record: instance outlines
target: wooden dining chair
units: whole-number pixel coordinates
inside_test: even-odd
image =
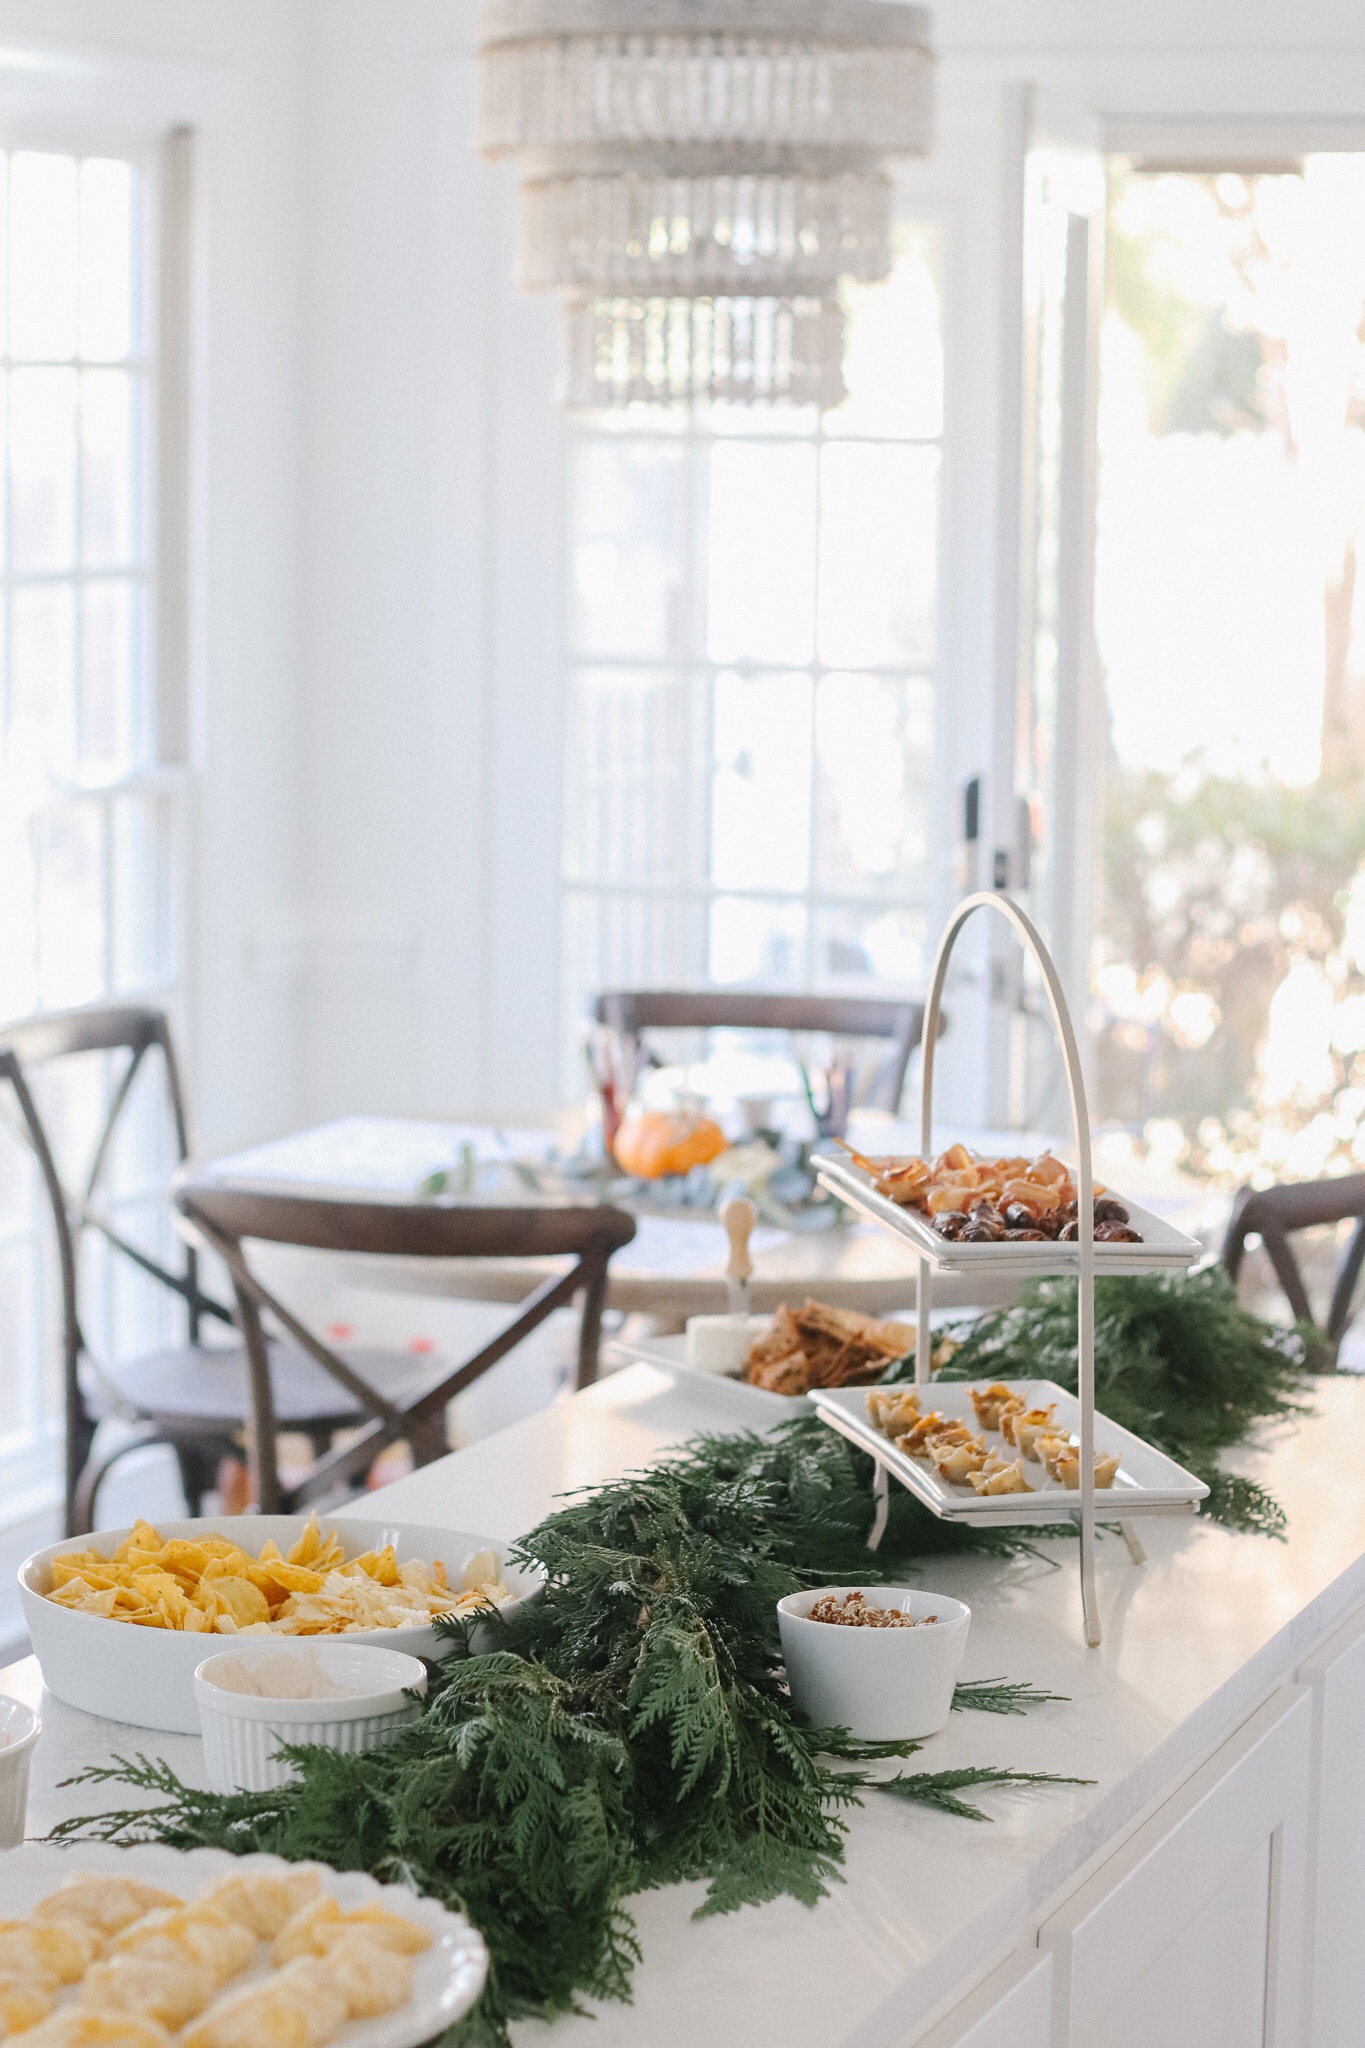
[[[172,1444],[192,1513],[232,1445],[231,1430],[215,1417],[172,1432],[155,1416],[141,1372],[145,1364],[158,1385],[195,1375],[201,1330],[206,1317],[232,1324],[232,1312],[200,1289],[196,1252],[182,1246],[177,1269],[133,1241],[99,1206],[107,1194],[103,1185],[127,1105],[148,1054],[158,1055],[176,1161],[183,1161],[189,1152],[186,1111],[168,1020],[159,1010],[138,1006],[113,1006],[54,1013],[12,1025],[0,1032],[0,1073],[19,1112],[18,1133],[34,1154],[55,1233],[62,1305],[62,1360],[65,1419],[65,1516],[68,1535],[90,1530],[99,1483],[120,1459],[155,1442]],[[81,1247],[87,1229],[101,1236],[115,1253],[182,1300],[186,1312],[187,1344],[149,1360],[125,1363],[90,1356],[80,1309]],[[53,1146],[30,1076],[86,1053],[124,1056],[83,1172],[64,1186]],[[96,1459],[93,1449],[101,1417],[121,1412],[135,1426],[109,1455]]]
[[[93,1526],[99,1486],[118,1461],[153,1444],[166,1444],[175,1453],[189,1513],[196,1516],[225,1459],[242,1462],[251,1413],[247,1356],[232,1310],[201,1289],[196,1247],[176,1237],[178,1259],[169,1262],[135,1241],[110,1212],[108,1174],[123,1121],[144,1063],[160,1067],[175,1162],[183,1165],[189,1150],[187,1114],[169,1024],[164,1012],[142,1006],[107,1006],[47,1015],[0,1030],[0,1082],[7,1083],[19,1113],[18,1132],[34,1154],[55,1235],[60,1279],[65,1430],[65,1514],[67,1534],[86,1534]],[[92,1354],[81,1309],[83,1242],[88,1232],[105,1240],[114,1255],[181,1299],[186,1323],[185,1342],[125,1359]],[[39,1108],[40,1074],[88,1053],[108,1055],[116,1064],[102,1120],[83,1171],[63,1179],[48,1117]],[[280,1425],[309,1437],[316,1451],[329,1445],[336,1430],[356,1421],[356,1408],[305,1351],[285,1344],[273,1349]],[[110,1448],[97,1441],[98,1423],[116,1416],[130,1424]],[[211,1346],[200,1341],[206,1319],[232,1328],[231,1339]]]
[[[1295,1317],[1317,1327],[1301,1270],[1290,1240],[1294,1234],[1308,1228],[1354,1219],[1356,1224],[1338,1264],[1325,1326],[1322,1331],[1334,1359],[1351,1318],[1352,1300],[1365,1256],[1365,1173],[1299,1183],[1279,1184],[1263,1190],[1242,1189],[1236,1197],[1223,1249],[1223,1263],[1234,1283],[1240,1271],[1249,1235],[1259,1235]]]
[[[493,1207],[328,1199],[183,1180],[175,1187],[174,1201],[189,1231],[223,1258],[231,1277],[247,1356],[251,1424],[248,1439],[256,1500],[262,1513],[291,1512],[362,1473],[388,1444],[406,1438],[419,1466],[445,1453],[445,1408],[452,1398],[488,1371],[552,1313],[582,1293],[577,1384],[584,1387],[596,1377],[609,1259],[636,1234],[634,1218],[605,1204]],[[326,1345],[267,1288],[248,1262],[245,1246],[252,1241],[331,1252],[420,1259],[555,1257],[571,1262],[522,1300],[512,1323],[458,1366],[425,1354]],[[348,1441],[319,1455],[301,1481],[285,1487],[279,1472],[275,1438],[284,1418],[278,1402],[277,1346],[266,1335],[262,1315],[268,1315],[329,1380],[347,1413]]]
[[[638,1062],[644,1033],[652,1029],[736,1029],[826,1034],[834,1038],[863,1038],[890,1041],[888,1057],[875,1069],[864,1095],[865,1106],[898,1112],[909,1058],[923,1034],[924,1005],[918,1001],[703,989],[691,991],[621,990],[605,992],[597,998],[592,1012],[597,1023],[615,1032],[629,1050],[631,1066]],[[840,1104],[845,1117],[851,1103]],[[832,1099],[831,1111],[839,1115]]]

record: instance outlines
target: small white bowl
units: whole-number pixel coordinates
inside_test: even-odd
[[[194,1686],[210,1787],[217,1792],[272,1790],[290,1781],[296,1772],[275,1754],[283,1744],[311,1744],[353,1753],[386,1745],[420,1714],[420,1704],[407,1693],[426,1694],[427,1671],[420,1659],[374,1646],[306,1638],[246,1639],[207,1658],[194,1671]],[[295,1657],[303,1669],[318,1668],[335,1684],[352,1690],[353,1697],[321,1699],[265,1697],[224,1688],[215,1682],[216,1674],[229,1663]]]
[[[944,1595],[889,1585],[820,1587],[791,1595],[776,1603],[782,1644],[792,1701],[814,1727],[844,1727],[857,1738],[868,1740],[911,1740],[930,1736],[946,1726],[970,1628],[970,1610],[963,1603]],[[897,1610],[919,1620],[936,1615],[933,1625],[914,1627],[857,1627],[807,1620],[810,1607],[828,1595],[839,1597],[861,1591],[868,1605]]]
[[[7,1696],[0,1695],[0,1850],[16,1847],[23,1842],[31,1757],[41,1731],[41,1722],[30,1707]]]
[[[53,1557],[80,1548],[110,1556],[130,1530],[119,1528],[57,1543],[32,1554],[19,1569],[20,1596],[29,1633],[48,1690],[68,1704],[113,1720],[173,1732],[197,1734],[200,1730],[192,1677],[208,1651],[230,1648],[235,1638],[142,1627],[69,1610],[48,1598]],[[324,1530],[336,1529],[349,1558],[393,1542],[399,1559],[444,1560],[455,1583],[470,1558],[487,1547],[497,1552],[512,1599],[501,1610],[510,1617],[520,1600],[538,1593],[544,1585],[544,1573],[508,1566],[505,1546],[475,1533],[394,1522],[320,1516]],[[285,1556],[306,1527],[307,1517],[250,1516],[161,1521],[159,1531],[167,1539],[219,1534],[239,1543],[255,1557],[270,1538]],[[429,1626],[400,1629],[351,1630],[333,1640],[366,1644],[438,1661],[452,1654],[456,1645]],[[492,1637],[481,1628],[473,1638],[477,1649]],[[280,1635],[269,1639],[277,1643],[302,1640]]]

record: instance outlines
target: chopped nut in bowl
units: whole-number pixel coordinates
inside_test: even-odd
[[[970,1608],[948,1596],[898,1586],[821,1587],[790,1595],[776,1604],[787,1677],[794,1704],[814,1727],[845,1727],[857,1738],[869,1740],[909,1740],[933,1735],[946,1725],[970,1627]]]

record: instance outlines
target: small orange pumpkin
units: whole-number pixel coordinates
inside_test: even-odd
[[[720,1128],[712,1120],[663,1111],[644,1111],[622,1123],[612,1147],[618,1163],[629,1174],[645,1180],[686,1173],[696,1166],[707,1164],[727,1148],[728,1142]]]

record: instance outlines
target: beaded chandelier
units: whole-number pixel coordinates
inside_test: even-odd
[[[926,12],[899,0],[488,0],[480,22],[478,145],[488,159],[515,159],[523,172],[519,280],[523,289],[563,294],[565,347],[563,397],[570,407],[687,399],[780,400],[835,406],[844,395],[840,279],[875,281],[890,270],[891,158],[926,153],[931,139],[931,60]]]

